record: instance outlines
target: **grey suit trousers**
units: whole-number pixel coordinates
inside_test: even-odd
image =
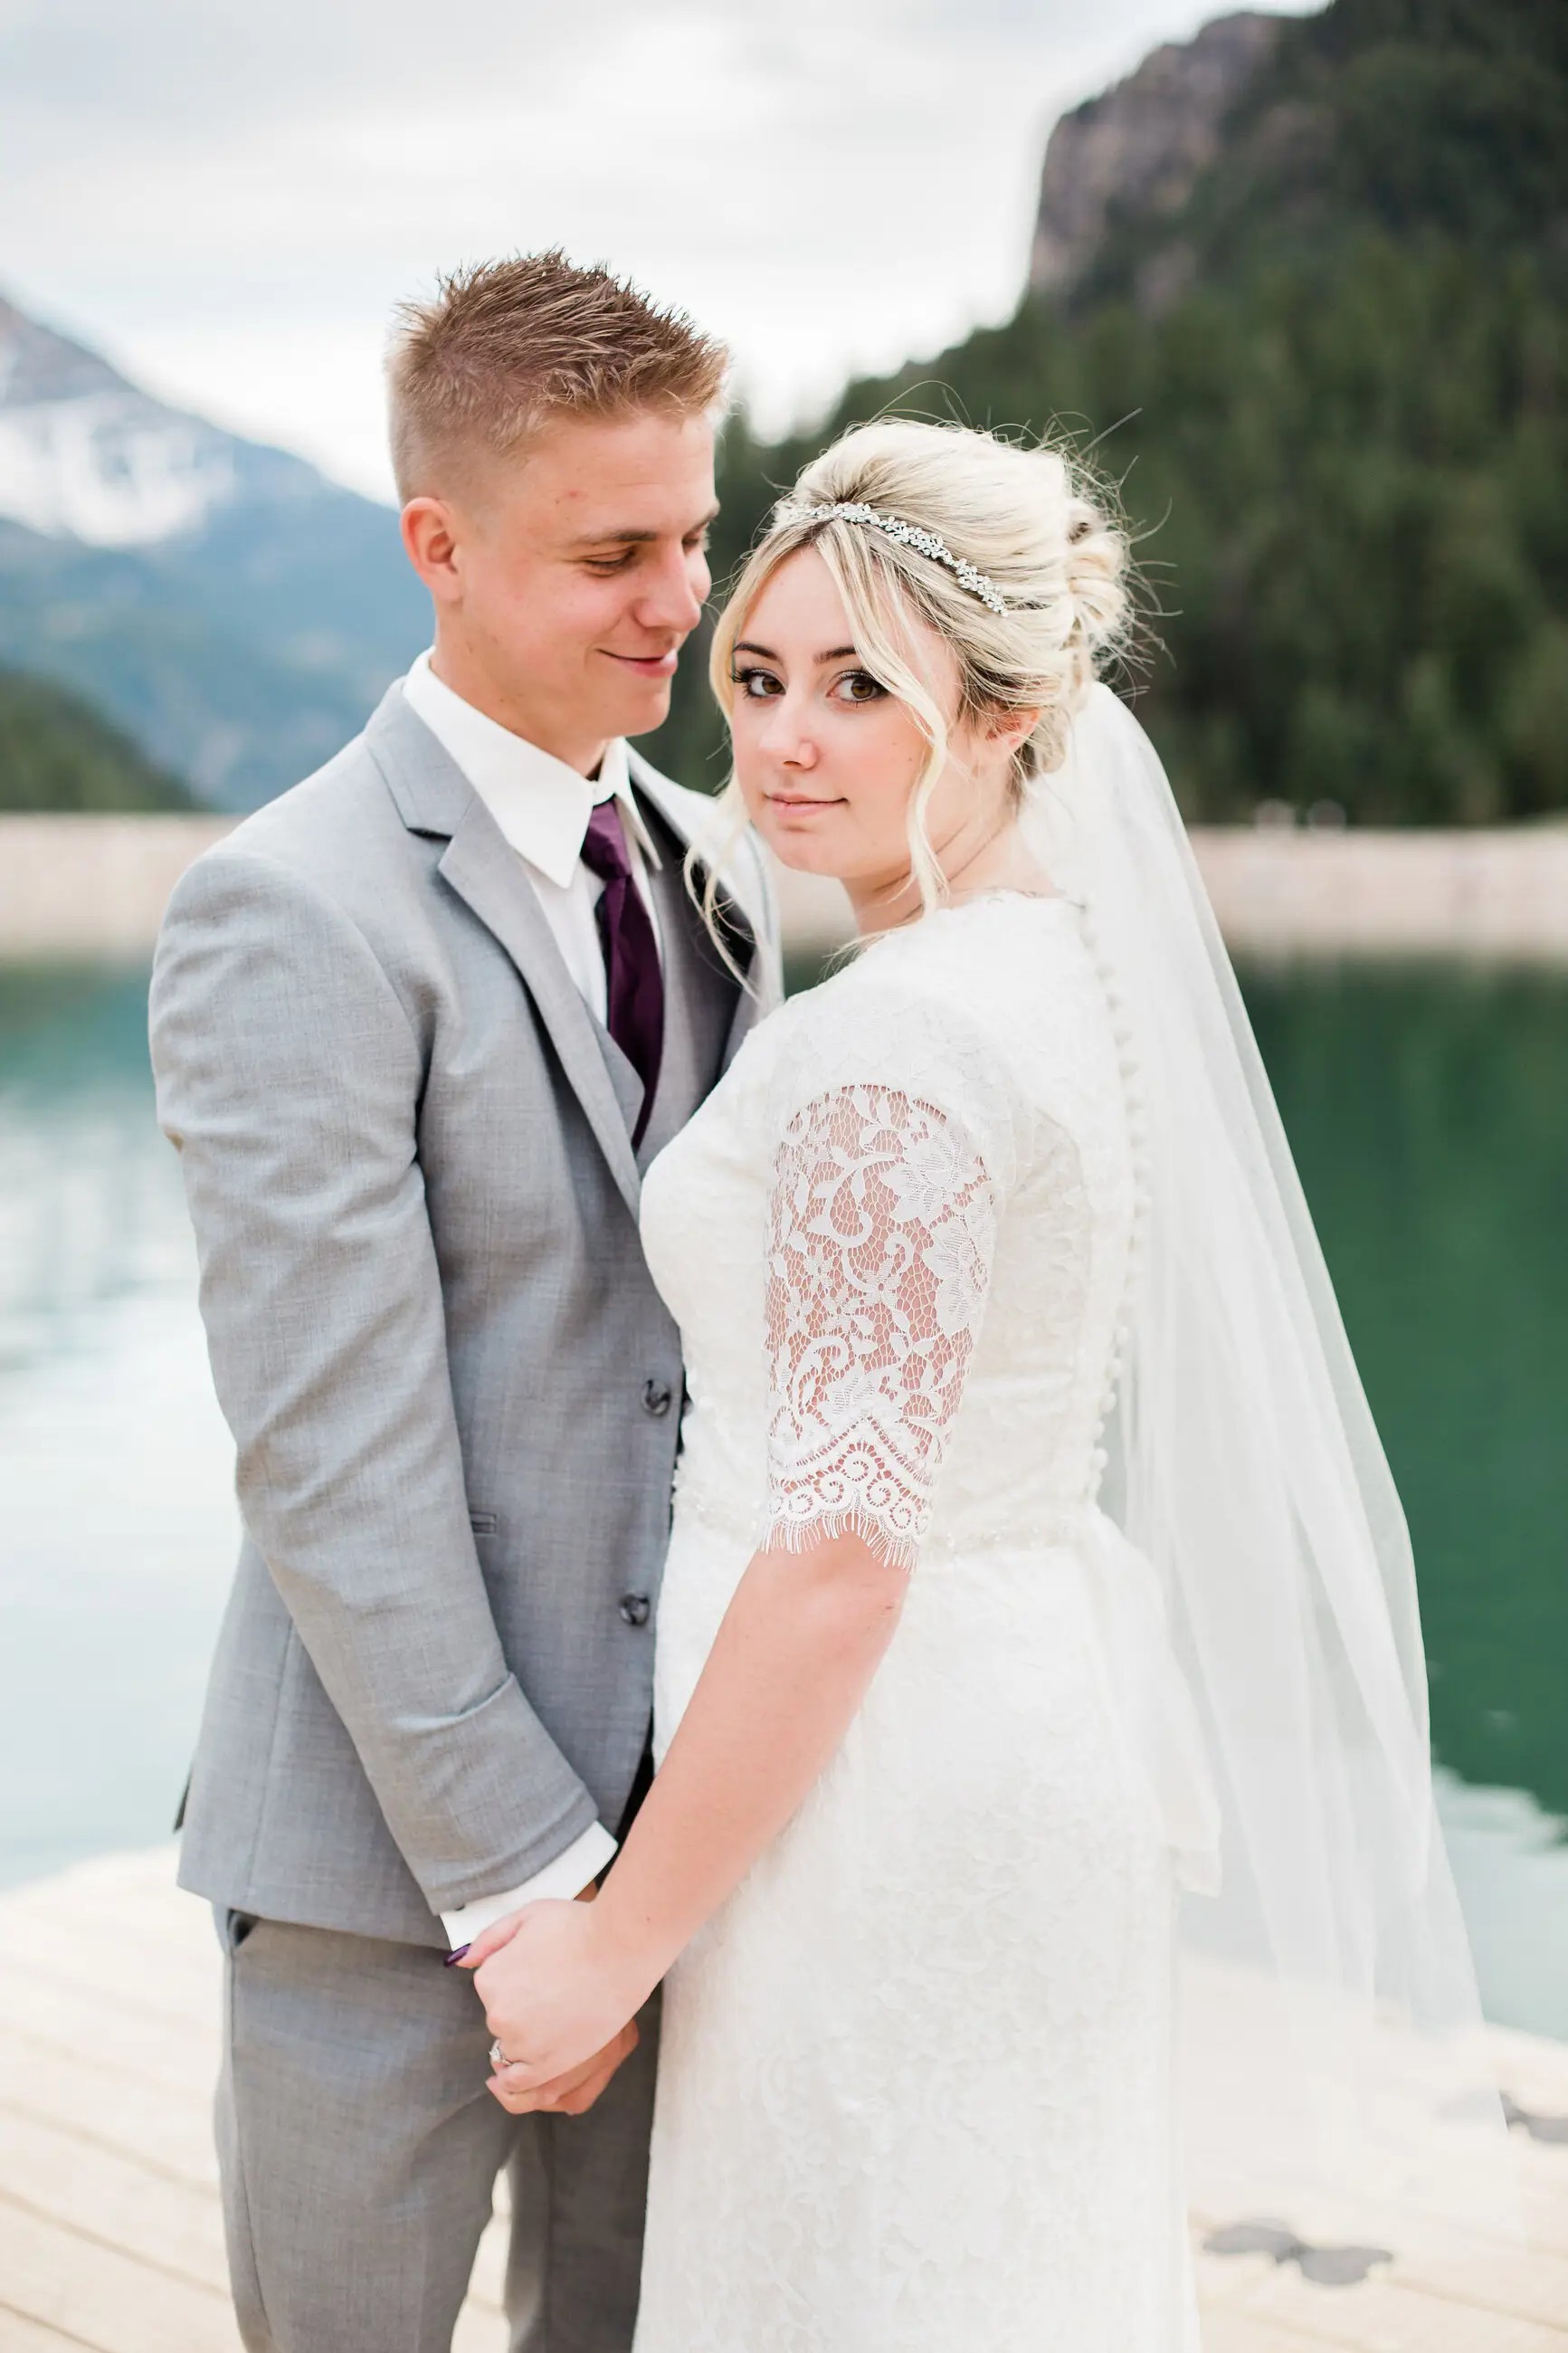
[[[218,1911],[226,1955],[224,2060],[216,2112],[231,2275],[247,2353],[447,2353],[500,2171],[508,2168],[515,2222],[506,2290],[513,2353],[627,2353],[636,2320],[657,2051],[658,1996],[639,2020],[643,2042],[585,2116],[510,2116],[485,2089],[489,2033],[471,1981],[430,1948]]]

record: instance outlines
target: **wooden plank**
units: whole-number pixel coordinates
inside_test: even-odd
[[[148,1854],[110,1856],[77,1867],[55,1879],[8,1891],[0,1904],[0,1948],[36,1968],[81,1966],[105,1978],[130,1965],[151,1981],[163,1977],[216,1986],[222,1960],[209,1905],[175,1886],[173,1846]]]
[[[172,1848],[144,1856],[110,1856],[0,1900],[0,2353],[232,2353],[236,2339],[226,2293],[209,2110],[217,2055],[221,1956],[203,1905],[174,1888]],[[1568,2146],[1515,2137],[1513,2142],[1532,2243],[1527,2251],[1489,2241],[1462,2220],[1444,2228],[1441,2254],[1406,2255],[1355,2289],[1321,2288],[1265,2257],[1222,2258],[1194,2251],[1207,2353],[1568,2353]],[[455,2345],[457,2353],[505,2353],[506,2191],[502,2179]],[[1568,2113],[1568,2048],[1500,2031],[1493,2039],[1500,2079],[1518,2102],[1542,2114]],[[112,2019],[112,2053],[83,2060],[82,2035]]]
[[[140,2158],[31,2120],[22,2131],[12,2119],[0,2116],[0,2198],[19,2211],[58,2222],[134,2258],[220,2293],[227,2293],[227,2275],[221,2211],[216,2183],[195,2185],[146,2167]]]
[[[1436,2296],[1379,2273],[1354,2287],[1325,2287],[1303,2279],[1295,2264],[1279,2266],[1231,2311],[1262,2319],[1354,2353],[1568,2353],[1568,2333],[1533,2321]]]
[[[1200,2228],[1194,2231],[1192,2259],[1194,2287],[1200,2309],[1206,2314],[1239,2303],[1274,2267],[1273,2257],[1264,2254],[1225,2256],[1206,2253],[1202,2243],[1205,2232]]]
[[[1568,2046],[1515,2030],[1489,2029],[1489,2046],[1501,2084],[1522,2106],[1568,2117]]]
[[[1202,2327],[1202,2353],[1322,2353],[1322,2338],[1302,2335],[1256,2317],[1244,2310],[1227,2308],[1204,2316]]]
[[[174,2098],[166,2087],[111,2080],[78,2059],[62,2057],[0,2031],[0,2111],[9,2128],[24,2131],[30,2123],[69,2130],[195,2185],[210,2182],[215,2172],[209,2099]]]
[[[1535,2249],[1568,2256],[1568,2188],[1555,2186],[1551,2189],[1525,2189],[1521,2201],[1523,2222],[1530,2245]]]
[[[1568,2343],[1568,2257],[1536,2247],[1511,2251],[1489,2250],[1451,2256],[1415,2255],[1400,2260],[1391,2274],[1402,2282],[1447,2300],[1538,2323],[1563,2333]]]
[[[134,2081],[204,2103],[209,2098],[216,2066],[218,2042],[217,2021],[193,2020],[183,2026],[174,2019],[113,2003],[112,1993],[83,1990],[35,1972],[24,1974],[0,1960],[0,2017],[5,2018],[6,2035],[64,2057],[76,2057],[90,2047],[94,2069],[103,2082]]]
[[[80,2344],[81,2340],[71,2338],[25,2316],[9,2308],[4,2302],[4,2289],[0,2287],[0,2353],[68,2353],[68,2348]]]
[[[113,2000],[118,2009],[186,2024],[210,2021],[214,2031],[221,2010],[221,1964],[215,1936],[211,1951],[187,1951],[157,1939],[155,1923],[150,1920],[137,1932],[109,1921],[91,1921],[72,1937],[50,1926],[43,1957],[37,1938],[0,1915],[0,1969],[17,1985],[47,1981],[99,2000]],[[184,1897],[169,1897],[167,1903],[184,1903]]]
[[[54,2223],[22,2214],[0,2200],[0,2290],[11,2310],[100,2353],[240,2353],[238,2334],[226,2296],[142,2265]]]
[[[8,1890],[0,1901],[0,1948],[41,1968],[63,1966],[79,1957],[108,1977],[128,1947],[140,1947],[161,1967],[194,1967],[215,1978],[221,1956],[208,1905],[177,1888],[174,1878],[175,1850],[172,1847],[140,1854],[106,1856],[50,1879]]]

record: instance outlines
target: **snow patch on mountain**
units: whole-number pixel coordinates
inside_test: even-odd
[[[107,549],[149,544],[195,529],[236,495],[237,474],[234,448],[227,438],[198,419],[182,416],[127,386],[66,398],[14,405],[0,398],[0,514],[49,537],[66,537]]]
[[[248,501],[287,505],[341,496],[304,461],[223,431],[206,421],[165,405],[133,385],[100,355],[47,327],[0,297],[0,517],[47,537],[109,550],[147,547],[200,533],[223,512]]]

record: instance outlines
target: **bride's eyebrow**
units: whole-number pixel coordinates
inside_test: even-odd
[[[735,654],[749,653],[775,662],[781,659],[775,652],[753,641],[738,641],[732,649]],[[846,658],[856,658],[858,649],[852,646],[841,646],[818,654],[814,658],[818,667],[831,661]]]

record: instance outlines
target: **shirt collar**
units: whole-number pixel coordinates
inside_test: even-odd
[[[607,746],[597,777],[590,778],[486,716],[435,675],[428,650],[418,657],[402,683],[405,702],[438,741],[488,808],[509,844],[556,885],[564,889],[573,879],[593,810],[602,800],[616,798],[627,833],[655,871],[661,862],[633,794],[626,741],[615,738]]]

